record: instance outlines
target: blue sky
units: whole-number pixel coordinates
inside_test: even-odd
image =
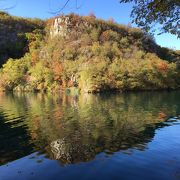
[[[107,19],[108,19],[112,17],[116,22],[123,24],[127,24],[131,21],[130,17],[130,13],[132,8],[132,4],[121,4],[120,5],[119,0],[78,0],[78,10],[76,7],[76,0],[71,0],[71,1],[68,5],[62,12],[66,14],[67,13],[73,12],[77,13],[81,15],[86,15],[93,11],[98,18]],[[67,0],[5,0],[0,3],[0,8],[15,6],[7,11],[13,15],[25,17],[33,17],[45,19],[53,16],[52,12],[56,11],[62,7],[66,1]],[[176,36],[169,34],[165,34],[159,35],[155,35],[156,42],[160,45],[164,47],[168,47],[178,49],[180,50],[180,40],[178,40]]]

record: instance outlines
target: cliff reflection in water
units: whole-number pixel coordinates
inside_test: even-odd
[[[88,95],[72,96],[62,95],[28,94],[0,94],[0,128],[1,132],[0,141],[0,163],[3,164],[22,157],[37,151],[41,153],[45,153],[48,158],[60,160],[64,164],[88,161],[94,158],[98,153],[103,152],[110,154],[114,152],[131,148],[135,148],[140,150],[144,150],[149,142],[153,139],[157,128],[161,128],[171,124],[164,122],[170,117],[179,115],[180,109],[180,102],[178,101],[180,93],[178,91],[170,93],[164,92],[155,92],[118,94],[110,95]]]

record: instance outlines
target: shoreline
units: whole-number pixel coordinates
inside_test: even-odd
[[[33,93],[51,94],[61,93],[74,94],[78,95],[81,94],[114,94],[131,93],[150,92],[164,92],[179,91],[180,89],[180,88],[170,88],[152,89],[139,89],[131,90],[133,89],[122,90],[110,89],[98,91],[86,91],[88,92],[78,89],[80,88],[68,88],[64,89],[61,89],[52,91],[48,90],[16,90],[0,90],[0,93]]]

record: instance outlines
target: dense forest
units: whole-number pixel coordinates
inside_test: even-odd
[[[126,26],[115,23],[113,19],[107,21],[98,19],[92,14],[88,16],[81,16],[74,14],[56,17],[44,21],[37,19],[25,19],[11,16],[1,11],[0,16],[0,63],[2,67],[0,70],[0,90],[35,91],[55,91],[69,89],[73,91],[76,90],[83,92],[100,92],[110,90],[118,91],[135,90],[175,89],[180,87],[180,51],[171,50],[167,48],[163,48],[156,44],[154,37],[137,28],[133,28],[129,25]]]

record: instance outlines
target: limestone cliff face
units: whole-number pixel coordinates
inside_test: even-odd
[[[62,36],[66,36],[68,32],[70,29],[71,22],[70,21],[69,17],[61,16],[63,17],[59,17],[54,20],[54,22],[51,27],[50,32],[50,36],[53,37],[57,36],[58,35]]]
[[[72,30],[76,30],[77,33],[81,31],[82,29],[91,28],[92,25],[90,24],[86,21],[82,19],[73,19],[73,16],[68,16],[68,15],[66,16],[62,15],[62,16],[55,18],[50,28],[50,37],[53,38],[53,37],[60,36],[64,37],[68,35]]]

